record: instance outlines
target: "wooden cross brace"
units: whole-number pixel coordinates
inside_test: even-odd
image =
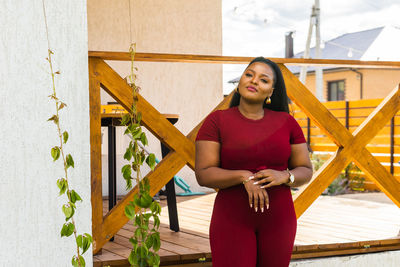
[[[400,85],[395,88],[352,134],[336,119],[324,105],[319,102],[316,98],[283,64],[278,64],[284,76],[288,94],[292,101],[302,109],[318,126],[322,130],[338,145],[338,149],[334,155],[315,173],[312,180],[308,186],[299,191],[296,195],[294,200],[297,217],[300,217],[303,213],[340,173],[353,159],[359,168],[371,178],[382,191],[386,193],[395,204],[400,207],[400,184],[380,163],[365,147],[369,142],[385,125],[397,112],[400,108]]]
[[[289,97],[337,144],[339,148],[335,155],[328,160],[315,175],[309,186],[298,193],[295,199],[295,205],[297,217],[301,215],[353,158],[357,165],[374,180],[377,184],[396,204],[400,206],[400,184],[368,151],[365,146],[397,111],[399,107],[399,90],[394,90],[357,130],[354,136],[319,102],[283,64],[278,64],[284,75]],[[133,102],[132,90],[126,82],[108,65],[101,58],[89,57],[89,83],[91,126],[91,164],[93,239],[93,252],[97,253],[107,241],[119,231],[129,220],[124,213],[124,208],[137,192],[137,188],[132,189],[114,208],[103,217],[101,183],[101,145],[99,141],[101,136],[100,99],[100,86],[129,111]],[[148,102],[140,95],[137,104],[138,110],[142,112],[142,124],[172,151],[156,166],[155,170],[147,174],[150,182],[151,194],[154,195],[186,164],[194,170],[195,151],[194,141],[202,122],[200,122],[186,137],[178,130]],[[232,93],[213,110],[228,108]]]
[[[124,208],[138,191],[137,187],[133,188],[116,206],[103,217],[101,184],[101,145],[98,141],[101,139],[100,96],[100,86],[127,110],[130,111],[133,101],[132,90],[123,78],[101,59],[93,57],[89,57],[89,73],[91,128],[91,161],[92,207],[93,211],[92,215],[93,246],[93,252],[97,253],[108,240],[112,237],[129,221],[125,215]],[[162,159],[160,163],[156,165],[155,169],[147,174],[150,182],[150,194],[154,196],[173,176],[187,164],[194,171],[195,151],[194,141],[201,124],[200,122],[186,137],[149,103],[140,95],[138,95],[137,109],[142,112],[142,124],[154,135],[168,147],[170,151],[166,157]],[[224,101],[219,104],[215,109],[227,109],[231,97],[227,97]]]

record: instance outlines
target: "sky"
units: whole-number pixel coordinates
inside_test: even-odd
[[[312,7],[315,0],[222,0],[223,31],[223,56],[247,56],[284,57],[285,43],[285,34],[290,31],[295,31],[294,42],[294,54],[303,51],[306,43]],[[400,0],[320,0],[321,41],[329,40],[344,34],[385,26],[391,26],[400,27]],[[246,66],[243,65],[224,65],[224,75],[223,82],[224,94],[229,94],[234,87],[226,81],[239,77]],[[315,27],[311,43],[312,48],[315,43]]]

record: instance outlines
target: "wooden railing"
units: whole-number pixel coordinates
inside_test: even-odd
[[[398,163],[400,160],[400,115],[399,111],[378,133],[375,137],[373,137],[366,147],[375,157],[396,179],[400,181],[400,168]],[[367,100],[345,101],[335,101],[322,103],[338,120],[347,129],[352,133],[357,129],[374,109],[381,103],[383,99],[365,99]],[[326,159],[336,151],[337,147],[330,138],[309,119],[302,110],[295,105],[291,105],[291,111],[293,115],[302,128],[308,143],[313,151],[319,153],[322,159]],[[362,187],[365,189],[378,189],[374,183],[368,180],[368,176],[362,173],[358,173],[354,176],[358,178],[367,178]]]
[[[393,202],[400,207],[400,183],[379,162],[369,151],[366,146],[397,112],[400,107],[400,92],[399,87],[395,88],[352,134],[342,124],[282,63],[310,64],[315,65],[330,65],[399,68],[400,62],[375,62],[336,60],[273,59],[279,66],[284,76],[289,98],[337,145],[336,153],[315,173],[311,182],[297,193],[294,200],[297,217],[300,217],[303,213],[328,186],[347,164],[354,161],[382,191],[386,193]],[[108,52],[89,52],[90,123],[91,149],[92,219],[93,237],[94,241],[93,246],[94,253],[98,252],[102,247],[128,220],[124,214],[124,207],[132,199],[138,188],[131,191],[109,212],[103,218],[101,167],[101,145],[100,86],[106,91],[127,110],[132,106],[132,93],[130,88],[126,83],[104,60],[130,60],[130,53]],[[153,172],[148,173],[151,187],[151,194],[155,195],[185,164],[194,170],[194,140],[202,121],[189,133],[186,137],[172,125],[150,104],[143,97],[139,96],[138,109],[143,115],[142,121],[145,127],[166,145],[171,151],[156,167]],[[247,64],[252,58],[244,57],[204,56],[194,55],[159,54],[136,53],[136,61],[171,62],[216,63],[232,63]],[[233,93],[230,93],[214,110],[227,108]]]

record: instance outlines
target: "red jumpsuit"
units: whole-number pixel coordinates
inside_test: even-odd
[[[213,267],[285,267],[289,265],[296,232],[297,224],[290,188],[284,185],[275,186],[267,189],[269,197],[269,209],[264,208],[264,212],[256,212],[249,205],[247,192],[242,184],[228,188],[219,190],[214,205],[210,228],[210,239]],[[226,110],[213,112],[206,119],[199,131],[196,140],[205,140],[219,142],[221,146],[220,153],[220,167],[224,169],[237,170],[248,170],[254,173],[262,169],[286,170],[291,151],[290,145],[306,142],[301,128],[292,116],[284,112],[278,112],[265,109],[264,118],[257,120],[248,119],[239,112],[238,107],[233,107]]]

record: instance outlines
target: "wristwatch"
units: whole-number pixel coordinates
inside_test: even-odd
[[[286,183],[286,185],[292,185],[295,181],[295,175],[294,177],[293,173],[290,172],[288,168],[287,171],[289,175],[289,182]]]

